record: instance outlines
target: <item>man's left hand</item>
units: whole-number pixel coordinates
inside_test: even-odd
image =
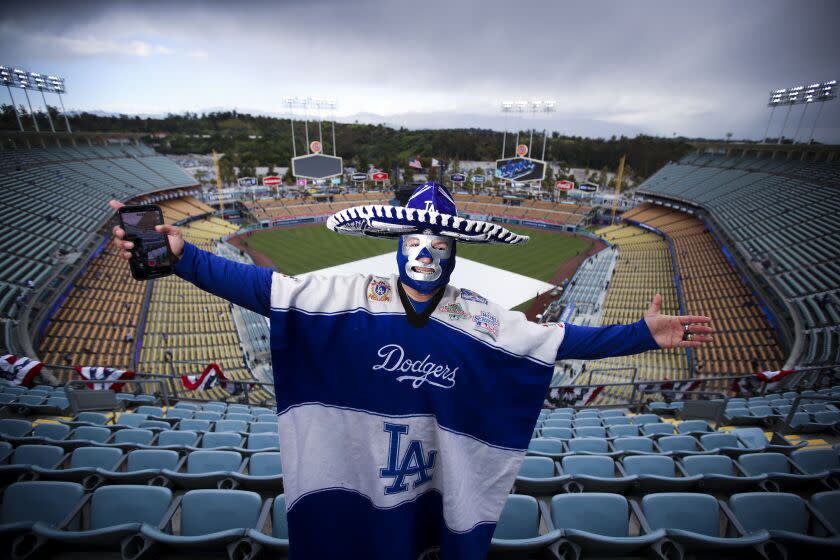
[[[715,330],[706,324],[711,322],[711,318],[704,316],[695,316],[691,315],[679,316],[664,315],[660,313],[662,298],[661,294],[656,294],[644,317],[646,323],[654,339],[661,348],[694,348],[713,341],[711,334]]]

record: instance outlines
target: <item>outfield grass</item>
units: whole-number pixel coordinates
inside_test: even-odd
[[[287,274],[294,275],[371,257],[396,250],[397,241],[341,235],[331,232],[322,224],[254,233],[247,240],[250,247],[264,254],[273,261],[277,269]],[[528,244],[515,246],[458,244],[457,252],[458,256],[548,282],[561,264],[581,251],[585,250],[588,244],[585,240],[542,230],[522,228],[510,228],[516,232],[532,236]]]

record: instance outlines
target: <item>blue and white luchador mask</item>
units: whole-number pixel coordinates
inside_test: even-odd
[[[455,240],[449,237],[426,234],[409,234],[400,237],[397,258],[399,273],[402,283],[424,294],[432,293],[438,288],[447,285],[455,265],[456,255]],[[428,258],[429,262],[421,261]]]

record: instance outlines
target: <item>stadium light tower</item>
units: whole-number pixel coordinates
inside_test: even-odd
[[[824,83],[813,83],[808,86],[799,86],[783,89],[778,89],[771,92],[768,102],[771,112],[765,132],[763,141],[766,141],[773,115],[776,107],[784,105],[789,106],[776,144],[781,144],[784,137],[784,131],[791,111],[794,105],[805,104],[801,115],[793,139],[795,143],[808,105],[815,102],[819,102],[820,106],[812,128],[808,143],[812,141],[815,128],[820,116],[823,103],[836,98],[835,88],[837,83],[835,79]]]
[[[27,90],[37,90],[41,92],[47,116],[52,132],[56,132],[45,96],[45,92],[57,94],[62,108],[62,112],[68,132],[72,134],[61,94],[66,93],[65,82],[64,78],[32,72],[12,67],[0,66],[0,80],[7,88],[20,130],[24,130],[11,90],[12,86],[24,91],[36,132],[41,132],[35,116]]]

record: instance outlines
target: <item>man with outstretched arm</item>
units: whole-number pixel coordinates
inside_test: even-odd
[[[592,359],[631,354],[661,348],[691,348],[712,340],[708,317],[661,315],[661,296],[657,293],[644,317],[632,324],[593,328],[561,324],[540,325],[527,321],[523,314],[501,308],[475,292],[448,284],[455,263],[457,242],[520,244],[529,239],[497,225],[458,217],[451,194],[440,184],[428,183],[418,187],[405,207],[370,205],[343,210],[328,218],[327,227],[339,233],[397,239],[397,273],[382,277],[369,275],[293,278],[265,268],[229,261],[185,243],[175,225],[157,226],[167,236],[178,261],[175,274],[202,289],[270,318],[272,359],[291,548],[293,558],[353,557],[387,560],[429,558],[477,559],[485,558],[493,531],[523,458],[558,359]],[[132,248],[117,226],[114,243],[127,260]]]

